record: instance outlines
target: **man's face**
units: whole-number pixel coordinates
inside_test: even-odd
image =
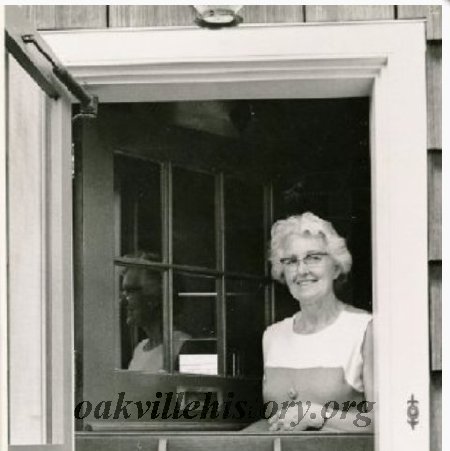
[[[154,319],[155,310],[161,305],[161,283],[159,273],[150,273],[148,270],[131,268],[124,275],[122,286],[122,299],[125,303],[127,316],[126,321],[128,326],[145,326],[150,324]]]

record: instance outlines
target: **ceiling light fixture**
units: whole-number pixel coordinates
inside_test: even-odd
[[[237,14],[243,7],[243,5],[192,5],[197,12],[196,23],[202,27],[213,28],[218,28],[234,26],[242,22],[242,17]]]

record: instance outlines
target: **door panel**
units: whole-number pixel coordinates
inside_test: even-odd
[[[46,248],[45,237],[47,229],[47,207],[44,201],[46,189],[46,164],[45,95],[10,55],[8,64],[9,72],[9,174],[9,243],[11,251],[9,260],[10,270],[9,284],[10,306],[9,311],[10,331],[10,440],[12,444],[41,444],[47,441],[48,428],[46,410],[48,391],[47,368],[49,364],[47,357],[47,337],[44,318],[47,314]]]
[[[6,74],[7,88],[6,117],[7,151],[6,158],[7,182],[6,188],[7,204],[7,250],[8,268],[7,272],[8,294],[8,394],[9,444],[11,449],[71,449],[73,436],[72,415],[73,404],[72,369],[72,244],[71,155],[71,104],[60,85],[54,88],[61,91],[57,100],[50,99],[37,83],[38,64],[23,65],[24,59],[19,63],[13,50],[8,46],[13,53],[6,53]],[[20,24],[14,22],[15,14],[10,14],[7,29],[14,28],[15,37],[22,35]],[[28,71],[32,66],[36,72],[32,77]]]

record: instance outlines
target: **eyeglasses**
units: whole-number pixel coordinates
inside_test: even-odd
[[[330,254],[323,252],[317,252],[315,253],[311,253],[302,258],[298,258],[297,256],[294,256],[282,258],[280,260],[284,267],[291,270],[299,267],[300,261],[309,268],[318,267],[323,263],[325,255],[326,256]]]
[[[122,289],[120,293],[120,296],[122,300],[126,300],[131,296],[136,295],[142,293],[143,290],[141,286],[130,286],[128,285]]]

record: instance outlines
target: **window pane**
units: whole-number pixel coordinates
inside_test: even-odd
[[[285,318],[293,316],[300,309],[299,302],[293,298],[288,289],[286,285],[276,282],[274,286],[275,286],[275,321],[280,321]]]
[[[118,311],[120,332],[117,346],[120,350],[118,357],[121,368],[133,370],[141,370],[156,372],[163,370],[163,316],[162,277],[159,271],[150,270],[146,268],[129,266],[129,267],[116,267],[116,277],[119,294]]]
[[[264,235],[263,220],[264,216],[263,207],[263,190],[262,186],[257,186],[244,183],[237,179],[227,178],[225,182],[225,207],[226,229],[226,264],[227,270],[260,273],[264,273]]]
[[[179,352],[179,371],[183,373],[218,374],[216,311],[217,296],[214,278],[187,275],[183,274],[175,274],[174,279],[173,319],[174,323],[174,353]]]
[[[213,176],[186,170],[179,168],[174,168],[173,175],[173,240],[174,262],[180,264],[186,264],[211,267],[215,267],[215,185]]]
[[[158,164],[139,159],[121,155],[116,155],[114,160],[115,164],[115,199],[117,211],[117,235],[120,242],[117,247],[117,252],[121,255],[135,254],[138,250],[151,254],[151,260],[161,260],[161,205],[160,168]]]
[[[226,287],[226,322],[227,328],[226,332],[227,340],[227,373],[234,376],[262,376],[262,335],[265,328],[265,308],[264,285],[258,282],[237,280],[227,280]]]

